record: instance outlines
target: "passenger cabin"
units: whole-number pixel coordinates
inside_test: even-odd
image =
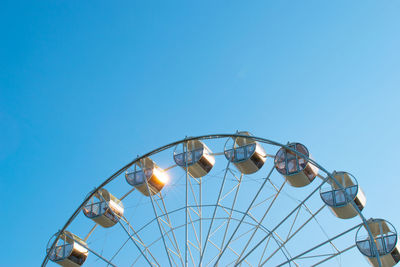
[[[127,172],[125,176],[128,183],[133,186],[143,194],[147,196],[153,195],[159,193],[168,181],[168,177],[166,173],[154,163],[149,157],[142,159],[138,162],[136,164],[133,171]]]
[[[381,267],[390,267],[396,265],[400,260],[400,248],[397,239],[397,233],[394,227],[388,222],[382,219],[369,219],[367,223],[372,234],[374,241],[375,242],[371,242],[371,239],[363,224],[359,229],[356,236],[356,244],[360,252],[365,256],[372,266],[376,267],[380,266],[377,259],[377,251],[379,251],[379,258],[381,262]],[[376,243],[377,250],[375,249],[375,245]]]
[[[309,184],[314,180],[318,173],[318,168],[312,164],[305,158],[300,155],[298,155],[291,150],[297,151],[308,158],[311,158],[308,149],[303,145],[299,143],[288,143],[287,146],[293,150],[288,149],[284,147],[280,148],[277,153],[274,160],[275,167],[279,173],[280,173],[285,177],[289,184],[295,187],[301,187],[305,186]]]
[[[47,250],[47,254],[50,260],[62,266],[67,267],[75,267],[82,266],[86,259],[88,254],[87,244],[81,239],[68,231],[63,231],[65,232],[61,233],[57,242],[53,248],[52,247],[53,244],[58,235],[58,232],[52,237],[48,243]]]
[[[364,209],[366,203],[366,199],[365,195],[359,186],[356,179],[350,174],[346,172],[335,172],[331,175],[337,180],[329,179],[320,190],[320,195],[322,199],[329,207],[334,214],[339,218],[346,219],[355,217],[359,213],[353,205],[352,202],[353,200],[360,211]],[[343,188],[343,189],[335,182],[337,181]]]
[[[245,135],[250,137],[233,137],[232,141],[232,145],[226,144],[224,153],[226,158],[235,165],[240,172],[244,174],[251,174],[256,172],[261,169],[264,164],[266,160],[266,155],[265,151],[261,145],[253,139],[251,138],[251,134],[248,132],[238,132],[237,135]]]
[[[106,228],[110,227],[116,224],[123,215],[124,209],[122,202],[117,198],[111,194],[105,189],[99,189],[86,204],[82,209],[85,216],[91,219],[100,225]]]
[[[192,140],[180,144],[175,147],[174,155],[173,155],[175,163],[186,171],[187,170],[188,174],[193,177],[196,178],[202,177],[208,174],[211,170],[215,163],[215,158],[211,154],[210,150],[204,143],[199,140]]]

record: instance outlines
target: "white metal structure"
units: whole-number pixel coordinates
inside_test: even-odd
[[[343,172],[331,173],[311,159],[307,148],[299,143],[282,144],[252,135],[246,131],[234,134],[221,134],[189,137],[156,149],[135,159],[112,175],[90,193],[49,243],[42,267],[54,262],[64,266],[174,266],[349,266],[347,255],[353,253],[350,259],[363,257],[356,248],[368,243],[371,253],[369,261],[373,266],[388,266],[385,258],[389,252],[393,260],[397,247],[386,246],[385,253],[373,253],[379,249],[375,243],[367,240],[377,240],[385,233],[391,241],[397,235],[393,227],[377,236],[376,227],[360,213],[365,204],[365,197],[354,178]],[[362,226],[367,237],[354,239],[356,232]],[[79,255],[80,261],[74,261],[70,255]],[[77,252],[70,253],[73,246]]]

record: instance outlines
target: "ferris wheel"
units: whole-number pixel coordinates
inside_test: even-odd
[[[356,178],[347,171],[328,171],[313,160],[307,147],[300,143],[292,142],[285,145],[252,135],[248,132],[237,132],[233,134],[220,134],[191,137],[163,146],[137,158],[119,170],[89,193],[67,222],[48,242],[43,267],[55,263],[65,267],[92,266],[306,266],[353,266],[345,255],[351,254],[355,262],[364,256],[373,267],[395,266],[400,260],[400,248],[395,228],[387,220],[375,218],[367,219],[362,212],[366,204],[366,197]]]

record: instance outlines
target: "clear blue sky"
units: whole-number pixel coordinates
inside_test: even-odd
[[[189,135],[248,130],[259,136],[282,142],[298,140],[308,145],[317,161],[330,170],[338,169],[350,171],[358,178],[368,198],[366,217],[387,217],[400,231],[400,216],[398,212],[399,165],[400,33],[400,1],[167,1],[3,1],[0,6],[0,193],[2,202],[1,243],[4,266],[38,266],[44,257],[47,240],[62,225],[91,189],[138,154]]]

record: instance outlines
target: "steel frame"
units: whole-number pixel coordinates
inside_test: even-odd
[[[97,191],[102,188],[115,179],[130,167],[137,163],[142,159],[158,153],[177,145],[183,143],[193,140],[202,140],[228,138],[249,138],[249,136],[236,133],[237,134],[218,134],[197,136],[183,139],[158,148],[135,159],[130,162],[117,171],[102,183],[93,191],[89,194],[81,204],[74,212],[59,232],[53,243],[48,251],[52,251],[57,243],[61,233],[65,231],[88,201],[92,198]],[[267,144],[284,148],[293,152],[298,156],[305,158],[305,159],[327,175],[327,176],[322,182],[301,204],[310,198],[311,195],[330,179],[341,189],[344,189],[342,185],[337,181],[333,175],[320,165],[310,158],[287,146],[267,139],[252,136],[251,138],[256,141]],[[271,236],[280,225],[296,211],[298,207],[294,208],[284,220],[272,229],[256,246],[252,247],[250,251],[236,262],[236,265],[240,265],[256,248]],[[353,200],[351,203],[358,213],[359,216],[371,239],[374,240],[373,236],[369,227],[366,219]],[[218,200],[214,212],[211,224],[208,231],[206,240],[202,249],[200,245],[200,262],[199,266],[201,266],[201,262],[205,252],[206,247],[214,219],[219,200]],[[168,256],[171,267],[172,263],[170,257],[161,228],[159,218],[154,205],[153,197],[151,195],[151,200],[153,208],[164,244],[165,249]],[[231,236],[219,254],[217,262],[229,245],[229,244],[237,230],[237,228]],[[114,266],[112,263],[105,259],[100,255],[85,246],[91,252],[111,265]],[[41,266],[45,266],[50,258],[47,252]],[[187,239],[186,237],[185,252],[185,262],[184,266],[187,266]],[[218,199],[219,199],[226,179],[226,171],[222,183]],[[187,198],[186,199],[186,227],[187,232],[188,205]],[[382,266],[379,253],[376,253],[378,265]],[[372,241],[374,250],[378,252],[376,243]],[[187,176],[186,176],[186,197],[188,189]],[[253,200],[247,211],[248,213],[254,202]],[[265,179],[261,187],[262,188],[268,179]],[[349,249],[348,247],[346,250],[337,253],[338,255]],[[149,191],[150,189],[146,180],[146,184]],[[254,199],[258,197],[259,190]],[[228,165],[226,169],[228,169],[230,161],[228,161]],[[171,214],[165,210],[167,215]],[[346,192],[345,190],[346,197],[348,197]],[[173,228],[170,224],[170,228],[173,229]]]

